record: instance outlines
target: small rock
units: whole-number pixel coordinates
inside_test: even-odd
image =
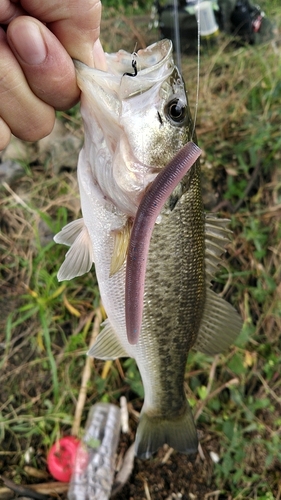
[[[43,248],[45,246],[53,240],[54,234],[45,222],[46,221],[40,220],[38,226],[38,231],[40,243]]]
[[[13,136],[12,136],[10,142],[6,148],[0,153],[1,161],[3,163],[7,160],[16,160],[24,163],[29,164],[35,161],[38,157],[38,142],[29,142],[23,141]]]
[[[9,159],[8,159],[2,163],[0,163],[0,182],[2,183],[6,182],[7,184],[11,184],[16,179],[25,175],[25,172],[21,164],[15,160]]]
[[[220,459],[219,455],[216,453],[212,451],[210,452],[210,456],[211,460],[215,463],[218,463]]]
[[[78,155],[82,145],[82,139],[80,139],[68,131],[62,122],[57,119],[52,133],[38,142],[40,160],[43,164],[47,159],[52,162],[54,173],[57,174],[63,170],[76,170],[78,159]]]

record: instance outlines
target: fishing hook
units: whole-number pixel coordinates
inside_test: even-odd
[[[135,53],[133,53],[132,66],[132,67],[134,71],[134,73],[125,72],[123,75],[124,76],[129,76],[133,77],[137,76],[138,72],[137,67],[137,63],[136,58],[135,58],[137,54]]]

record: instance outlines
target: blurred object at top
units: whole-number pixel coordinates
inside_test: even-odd
[[[274,32],[273,25],[259,6],[251,4],[249,0],[178,0],[178,15],[181,46],[183,52],[196,49],[198,44],[198,18],[200,18],[200,33],[202,41],[215,39],[219,30],[235,37],[236,42],[255,44],[266,42],[274,37]],[[155,27],[159,27],[162,37],[171,39],[175,45],[175,0],[170,0],[162,1],[156,0],[152,9],[152,23]]]

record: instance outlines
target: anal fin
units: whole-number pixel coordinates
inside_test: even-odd
[[[105,360],[111,360],[116,359],[120,357],[130,357],[129,355],[121,345],[119,340],[108,319],[103,323],[104,328],[99,334],[95,342],[91,348],[88,352],[88,355],[95,358]]]

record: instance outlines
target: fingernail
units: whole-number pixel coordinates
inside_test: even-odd
[[[46,46],[39,28],[35,23],[29,20],[24,22],[15,23],[13,27],[12,33],[10,35],[10,41],[21,59],[26,63],[32,65],[40,64],[46,59],[47,53]]]

